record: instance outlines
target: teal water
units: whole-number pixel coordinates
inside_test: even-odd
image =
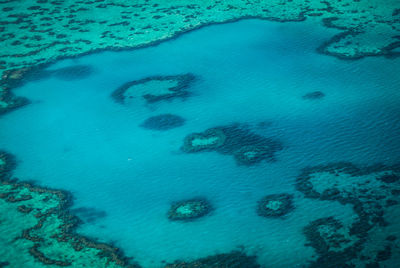
[[[307,200],[292,185],[301,169],[307,166],[348,160],[356,164],[395,163],[400,159],[400,59],[390,60],[381,57],[352,61],[344,61],[317,53],[315,49],[337,31],[320,26],[312,21],[297,23],[280,23],[257,20],[246,20],[235,23],[205,27],[154,47],[122,52],[106,52],[61,61],[49,66],[48,70],[77,65],[90,65],[94,73],[80,79],[65,79],[55,76],[30,82],[15,90],[15,94],[28,97],[34,103],[0,118],[0,147],[16,155],[20,162],[14,174],[22,180],[34,180],[41,185],[69,190],[75,197],[75,208],[87,207],[106,212],[107,216],[81,226],[79,232],[107,242],[112,241],[145,267],[159,267],[162,261],[203,257],[211,254],[227,252],[242,246],[250,254],[257,254],[260,263],[269,267],[301,267],[314,253],[312,248],[304,246],[305,238],[301,231],[304,226],[317,218],[333,215],[344,221],[352,221],[352,208],[338,203]],[[276,153],[276,162],[264,162],[250,167],[237,165],[232,157],[211,152],[184,155],[179,149],[186,135],[212,127],[226,125],[234,122],[247,123],[253,132],[282,141],[284,149]],[[198,78],[189,90],[192,94],[188,99],[148,104],[140,101],[124,106],[110,99],[111,92],[126,82],[156,75],[174,75],[192,73]],[[171,222],[165,217],[171,202],[197,196],[207,197],[216,209],[211,214],[192,222]],[[295,194],[295,210],[281,219],[261,218],[256,213],[256,202],[265,195],[283,192]],[[184,126],[162,132],[145,129],[138,126],[146,119],[163,113],[176,114],[186,119]],[[304,100],[301,96],[314,91],[323,91],[326,97],[318,100]]]

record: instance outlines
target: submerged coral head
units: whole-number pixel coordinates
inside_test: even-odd
[[[168,219],[173,220],[190,220],[204,216],[208,214],[212,209],[211,205],[206,199],[202,198],[194,198],[196,199],[185,200],[173,203],[168,213]]]

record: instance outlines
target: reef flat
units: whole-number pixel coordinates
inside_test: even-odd
[[[303,229],[308,241],[308,245],[313,247],[319,256],[311,263],[310,267],[392,267],[393,263],[400,263],[400,254],[398,250],[399,242],[398,231],[400,227],[398,220],[400,213],[400,166],[387,166],[379,165],[361,168],[349,163],[340,163],[325,166],[321,166],[305,169],[302,175],[297,179],[297,189],[304,193],[306,198],[337,201],[343,204],[352,204],[355,215],[352,222],[341,222],[333,217],[325,217],[311,222]]]
[[[290,1],[275,0],[195,1],[137,1],[133,2],[104,0],[94,1],[66,1],[30,0],[21,2],[16,0],[0,1],[0,40],[2,44],[0,55],[0,74],[1,78],[0,101],[0,114],[22,106],[29,102],[25,99],[16,97],[9,91],[30,74],[34,73],[34,67],[49,63],[61,58],[77,56],[99,50],[135,48],[154,44],[174,37],[181,33],[214,23],[222,23],[245,18],[258,18],[282,22],[289,21],[301,21],[311,17],[317,17],[325,26],[337,28],[342,31],[320,46],[319,51],[323,53],[346,59],[357,59],[365,56],[386,55],[398,55],[393,50],[400,46],[399,34],[400,30],[400,3],[396,1],[385,1],[381,0],[367,1],[354,0],[332,1],[319,0],[315,1],[294,0]]]
[[[13,157],[5,152],[1,152],[0,157],[0,234],[1,238],[0,245],[1,267],[53,267],[62,266],[85,267],[140,267],[128,263],[128,259],[123,256],[119,249],[103,243],[99,243],[74,233],[79,222],[78,218],[71,215],[68,210],[71,204],[70,194],[62,191],[36,187],[31,184],[18,182],[14,180],[10,180],[12,163],[7,163],[6,160],[13,161]]]

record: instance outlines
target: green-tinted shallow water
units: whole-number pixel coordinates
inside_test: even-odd
[[[258,20],[248,20],[230,24],[207,27],[153,47],[125,52],[105,52],[58,62],[45,70],[50,70],[79,65],[87,66],[91,71],[66,76],[61,73],[30,82],[15,90],[16,95],[26,96],[34,103],[0,118],[0,147],[16,155],[19,162],[14,174],[22,180],[34,180],[40,185],[71,191],[75,198],[74,210],[86,222],[78,228],[80,233],[107,242],[112,241],[145,267],[160,267],[163,263],[181,259],[189,260],[244,247],[246,254],[256,255],[259,263],[266,267],[304,267],[317,257],[313,248],[308,245],[302,229],[311,222],[323,217],[333,216],[349,226],[357,217],[350,204],[343,205],[335,201],[323,201],[307,198],[295,188],[296,179],[305,167],[345,161],[360,165],[384,164],[393,165],[400,160],[400,94],[399,59],[371,58],[355,61],[343,61],[316,52],[316,48],[336,31],[317,26],[313,21],[283,24]],[[275,152],[273,161],[264,161],[250,166],[238,165],[232,155],[215,152],[184,153],[181,148],[187,135],[215,127],[226,126],[238,122],[252,132],[279,142],[283,147]],[[112,92],[127,82],[153,76],[181,75],[192,73],[196,77],[187,89],[190,93],[187,97],[152,103],[138,97],[124,104],[116,102],[111,96]],[[213,210],[208,215],[189,222],[170,221],[166,216],[172,202],[203,196],[212,204]],[[292,193],[294,209],[282,217],[267,218],[256,215],[257,202],[267,194]],[[184,119],[184,124],[164,131],[151,130],[140,126],[147,118],[161,114],[174,114]],[[400,260],[395,243],[390,260],[381,267],[395,267]],[[322,98],[303,98],[307,93],[324,92]],[[395,204],[385,216],[397,215],[399,208]],[[91,208],[92,216],[83,213],[81,207]],[[393,226],[388,235],[399,231]]]

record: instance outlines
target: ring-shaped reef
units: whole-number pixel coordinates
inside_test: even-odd
[[[204,151],[215,151],[222,154],[233,155],[238,165],[252,165],[264,160],[275,160],[274,157],[275,153],[283,148],[283,147],[280,141],[262,136],[252,132],[246,126],[239,124],[232,124],[227,126],[222,126],[211,128],[199,133],[193,133],[186,136],[183,143],[182,150],[187,153],[192,153]]]
[[[250,256],[241,251],[236,250],[229,253],[217,254],[198,259],[189,262],[181,261],[177,261],[171,264],[166,265],[165,268],[259,268],[261,267],[257,262],[256,256]]]
[[[264,197],[260,200],[258,201],[257,212],[258,215],[264,217],[280,217],[285,215],[294,209],[293,200],[293,195],[291,194],[282,193],[280,194],[276,194],[268,195]]]
[[[189,221],[198,218],[202,217],[210,213],[212,209],[210,202],[203,198],[193,198],[195,199],[184,200],[172,203],[167,215],[169,220],[176,221]]]
[[[116,102],[123,104],[127,104],[132,99],[144,99],[148,103],[153,103],[165,100],[170,100],[178,98],[187,98],[190,94],[188,89],[196,77],[193,74],[187,73],[188,74],[164,76],[153,76],[128,82],[116,89],[111,95]]]
[[[308,198],[322,200],[329,200],[352,206],[355,215],[351,222],[343,222],[333,217],[326,217],[312,221],[305,227],[303,231],[308,241],[308,245],[314,248],[318,257],[310,263],[310,268],[319,267],[393,267],[393,263],[399,263],[400,253],[397,249],[398,237],[398,230],[400,230],[400,224],[397,217],[392,215],[400,215],[400,165],[387,166],[379,165],[359,167],[351,163],[335,163],[335,164],[306,168],[297,179],[296,188]]]
[[[143,128],[153,130],[163,131],[183,126],[185,122],[185,119],[177,115],[169,114],[163,114],[159,115],[150,117],[143,122],[140,126]]]

